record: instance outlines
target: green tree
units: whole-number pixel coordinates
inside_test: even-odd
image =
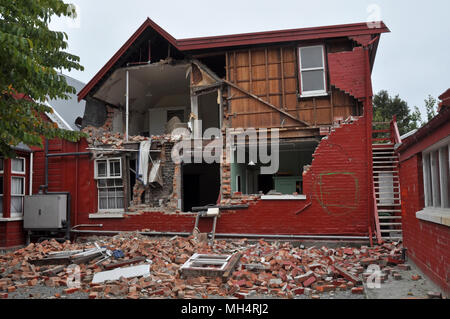
[[[31,146],[42,146],[42,136],[50,139],[55,138],[61,138],[75,142],[81,137],[81,133],[62,130],[58,128],[54,124],[44,120],[43,114],[52,110],[43,103],[51,99],[69,99],[68,94],[76,92],[74,88],[67,85],[64,76],[58,74],[57,70],[83,70],[78,57],[64,51],[68,46],[66,33],[49,30],[49,24],[52,16],[76,18],[76,13],[73,5],[65,3],[61,0],[0,0],[0,154],[7,157],[16,156],[12,148],[21,142]]]
[[[437,106],[436,104],[437,100],[433,97],[430,94],[427,99],[423,100],[425,101],[425,107],[427,116],[427,120],[429,121],[436,116],[436,112]]]
[[[401,135],[419,127],[421,115],[419,109],[415,107],[412,113],[406,101],[402,100],[398,95],[391,97],[386,90],[382,90],[376,94],[373,99],[374,113],[374,122],[387,122],[391,121],[394,115],[396,115],[399,131]]]

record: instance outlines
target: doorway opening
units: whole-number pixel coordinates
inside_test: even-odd
[[[183,185],[183,211],[188,212],[192,211],[192,207],[196,207],[216,204],[220,193],[220,164],[216,163],[211,164],[187,164],[182,167]]]

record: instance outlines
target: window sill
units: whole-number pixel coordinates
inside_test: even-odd
[[[306,95],[299,95],[300,100],[301,99],[304,99],[316,97],[324,97],[329,95],[326,91],[325,93],[321,93]]]
[[[124,218],[125,213],[124,212],[116,213],[106,213],[98,212],[100,213],[89,214],[89,219],[120,219]]]
[[[261,195],[261,200],[274,200],[278,201],[301,200],[306,200],[306,195],[263,195],[262,197]]]
[[[446,209],[429,207],[428,208],[424,208],[423,210],[416,213],[416,218],[420,219],[421,220],[430,222],[450,227],[450,209]]]
[[[6,222],[19,221],[23,221],[23,217],[14,217],[6,218],[0,217],[0,222]]]

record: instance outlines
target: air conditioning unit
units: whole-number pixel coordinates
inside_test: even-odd
[[[65,227],[67,220],[67,207],[68,195],[58,195],[44,194],[42,195],[25,196],[24,205],[24,229],[29,230],[57,230]]]

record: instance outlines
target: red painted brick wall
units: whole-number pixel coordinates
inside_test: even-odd
[[[328,59],[330,83],[337,88],[347,93],[360,100],[366,97],[365,66],[365,58],[364,49],[361,47],[356,47],[351,51],[341,52],[328,54]]]
[[[421,210],[424,206],[423,175],[420,155],[415,155],[400,164],[400,179],[402,203],[403,234],[404,244],[408,251],[408,256],[421,268],[423,272],[440,286],[448,295],[450,292],[450,228],[442,225],[420,220],[416,218],[416,212]]]
[[[309,198],[305,201],[260,201],[250,205],[250,209],[224,212],[217,223],[217,233],[282,234],[307,235],[338,235],[367,236],[369,223],[367,196],[367,145],[365,137],[365,118],[361,118],[353,124],[344,124],[322,141],[315,152],[312,167],[304,175],[304,192]],[[149,212],[139,215],[133,215],[120,219],[90,219],[89,214],[97,212],[97,190],[94,178],[94,163],[88,156],[76,157],[68,157],[57,159],[51,159],[50,165],[51,169],[49,179],[50,191],[69,191],[72,195],[72,225],[83,224],[103,224],[102,228],[87,228],[94,230],[122,230],[126,231],[147,229],[155,231],[192,232],[195,222],[195,214],[168,214],[160,212]],[[84,152],[87,146],[86,141],[83,140],[77,144],[66,142],[59,143],[55,141],[51,145],[52,152]],[[44,182],[43,163],[44,159],[42,151],[36,151],[35,156],[35,175],[33,187],[35,193]],[[201,231],[209,232],[212,228],[212,219],[205,219],[200,222]],[[310,202],[312,204],[299,214],[295,214]]]
[[[9,222],[0,222],[0,248],[7,248],[24,245],[25,241],[25,235],[23,231],[23,221],[11,221]]]
[[[311,169],[304,176],[304,189],[309,198],[305,201],[260,201],[250,205],[250,209],[224,212],[218,221],[216,229],[217,233],[281,234],[314,235],[344,235],[367,236],[369,223],[367,197],[367,152],[365,134],[365,119],[361,118],[353,124],[346,124],[339,128],[326,139],[321,142],[315,153]],[[168,214],[157,212],[148,212],[141,215],[128,216],[123,219],[89,219],[89,213],[96,212],[96,205],[88,203],[97,202],[92,160],[80,159],[78,171],[81,175],[78,190],[77,224],[103,224],[103,228],[88,228],[100,230],[136,230],[149,229],[155,231],[192,232],[195,222],[195,214]],[[212,228],[212,219],[202,219],[199,226],[201,231],[209,232]],[[312,205],[298,215],[296,213],[305,206],[309,201]]]

